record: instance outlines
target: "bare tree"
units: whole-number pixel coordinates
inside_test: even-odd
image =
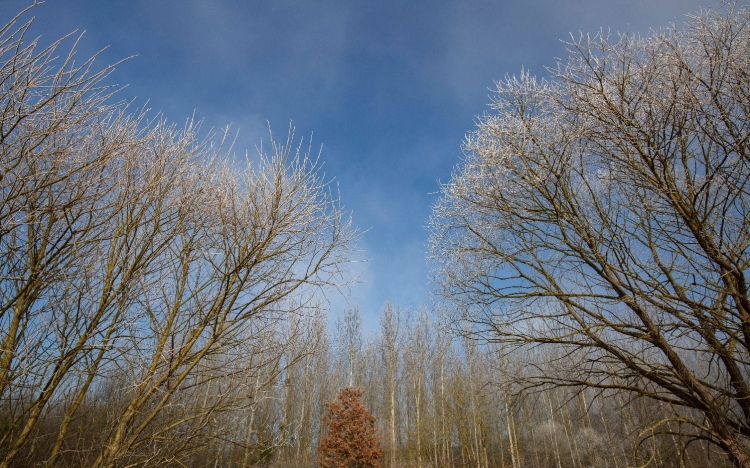
[[[41,463],[54,467],[75,451],[80,465],[108,467],[124,463],[148,467],[179,458],[220,432],[206,430],[219,413],[246,408],[255,394],[241,391],[244,382],[258,380],[257,360],[282,361],[257,381],[268,385],[306,352],[284,353],[283,346],[294,340],[276,336],[282,318],[316,309],[315,293],[321,288],[334,287],[347,281],[341,266],[348,261],[357,233],[349,225],[335,193],[318,172],[318,155],[296,142],[292,130],[282,143],[272,137],[255,164],[231,159],[225,137],[200,136],[200,125],[190,121],[183,129],[109,103],[110,91],[101,83],[111,70],[93,71],[93,58],[76,66],[72,50],[62,62],[55,62],[60,40],[39,52],[36,42],[24,43],[30,23],[17,26],[18,17],[0,29],[0,341],[0,467],[11,466],[20,453],[44,457]],[[70,424],[91,414],[85,411],[111,380],[119,383],[117,398],[107,409],[108,416],[83,449],[68,449]]]
[[[417,466],[423,466],[424,440],[427,429],[425,414],[426,409],[428,373],[430,369],[429,358],[433,353],[430,337],[431,325],[425,309],[421,309],[407,315],[404,330],[404,373],[406,409],[408,419],[407,430],[408,438],[407,447],[409,452],[413,453]]]
[[[725,451],[736,466],[750,467],[750,381],[747,368],[750,348],[750,300],[747,283],[750,261],[750,12],[728,5],[725,12],[707,11],[692,17],[683,29],[670,29],[642,38],[628,35],[585,37],[572,41],[570,56],[556,68],[551,81],[539,81],[527,74],[500,82],[492,106],[496,113],[482,117],[477,130],[466,138],[466,158],[443,189],[432,216],[431,253],[438,266],[435,277],[443,297],[457,304],[457,317],[469,320],[477,337],[509,343],[518,353],[538,345],[559,346],[570,359],[527,376],[530,385],[562,385],[624,390],[673,405],[674,413],[663,419],[662,431],[671,432],[670,419],[692,428],[679,436],[710,441]]]
[[[345,308],[343,315],[338,324],[339,331],[338,335],[339,339],[339,348],[346,360],[348,379],[348,387],[353,387],[355,383],[355,372],[358,366],[358,362],[361,356],[363,342],[361,327],[362,323],[361,310],[357,304],[352,303]]]
[[[384,304],[380,320],[381,346],[381,361],[385,371],[385,391],[384,395],[387,400],[386,409],[388,416],[388,435],[389,467],[396,467],[397,437],[397,424],[396,420],[397,402],[397,379],[399,367],[399,342],[401,330],[401,311],[394,306],[390,300]]]

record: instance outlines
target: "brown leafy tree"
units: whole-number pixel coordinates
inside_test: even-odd
[[[376,419],[361,403],[360,398],[364,392],[360,389],[349,387],[341,390],[336,400],[327,403],[328,412],[323,418],[323,422],[327,426],[328,434],[321,442],[318,452],[318,464],[324,468],[351,468],[378,467],[383,451],[375,423]]]

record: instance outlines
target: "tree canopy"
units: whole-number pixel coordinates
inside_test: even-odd
[[[692,18],[684,29],[666,29],[644,37],[630,35],[582,37],[570,43],[570,55],[558,65],[550,80],[539,80],[526,73],[498,82],[491,114],[485,115],[467,138],[465,158],[443,189],[431,221],[431,250],[441,295],[453,305],[455,318],[469,322],[468,333],[506,345],[506,352],[555,347],[570,365],[553,373],[528,370],[525,380],[528,386],[553,385],[620,389],[674,405],[674,419],[693,425],[693,437],[708,439],[729,453],[738,466],[750,466],[750,379],[747,372],[750,347],[750,301],[747,282],[750,269],[750,19],[749,11],[728,6],[724,12],[706,11]],[[699,417],[690,416],[679,408],[697,409]]]

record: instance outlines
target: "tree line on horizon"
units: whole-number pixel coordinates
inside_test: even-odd
[[[648,34],[572,38],[568,56],[543,80],[524,73],[498,82],[491,109],[466,138],[463,158],[441,191],[429,222],[435,303],[412,311],[385,303],[376,333],[362,334],[360,309],[352,303],[331,328],[323,294],[351,283],[348,269],[360,237],[328,180],[320,173],[320,160],[290,132],[280,142],[274,137],[253,163],[235,159],[227,133],[205,135],[193,120],[181,128],[118,101],[109,80],[113,67],[95,68],[94,57],[79,63],[63,38],[44,47],[28,36],[27,8],[0,30],[0,468],[41,466],[142,467],[354,466],[415,467],[750,467],[750,53],[750,11],[731,2],[690,16],[685,25]],[[342,455],[340,433],[347,430],[346,416],[358,421],[356,433],[370,455]]]

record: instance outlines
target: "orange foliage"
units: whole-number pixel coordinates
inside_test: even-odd
[[[326,404],[328,411],[323,418],[323,422],[327,427],[327,436],[322,439],[318,452],[318,463],[323,468],[350,468],[379,467],[379,460],[383,454],[383,450],[375,423],[376,419],[361,403],[360,398],[364,392],[360,389],[354,388],[345,388],[340,391],[337,399]]]

